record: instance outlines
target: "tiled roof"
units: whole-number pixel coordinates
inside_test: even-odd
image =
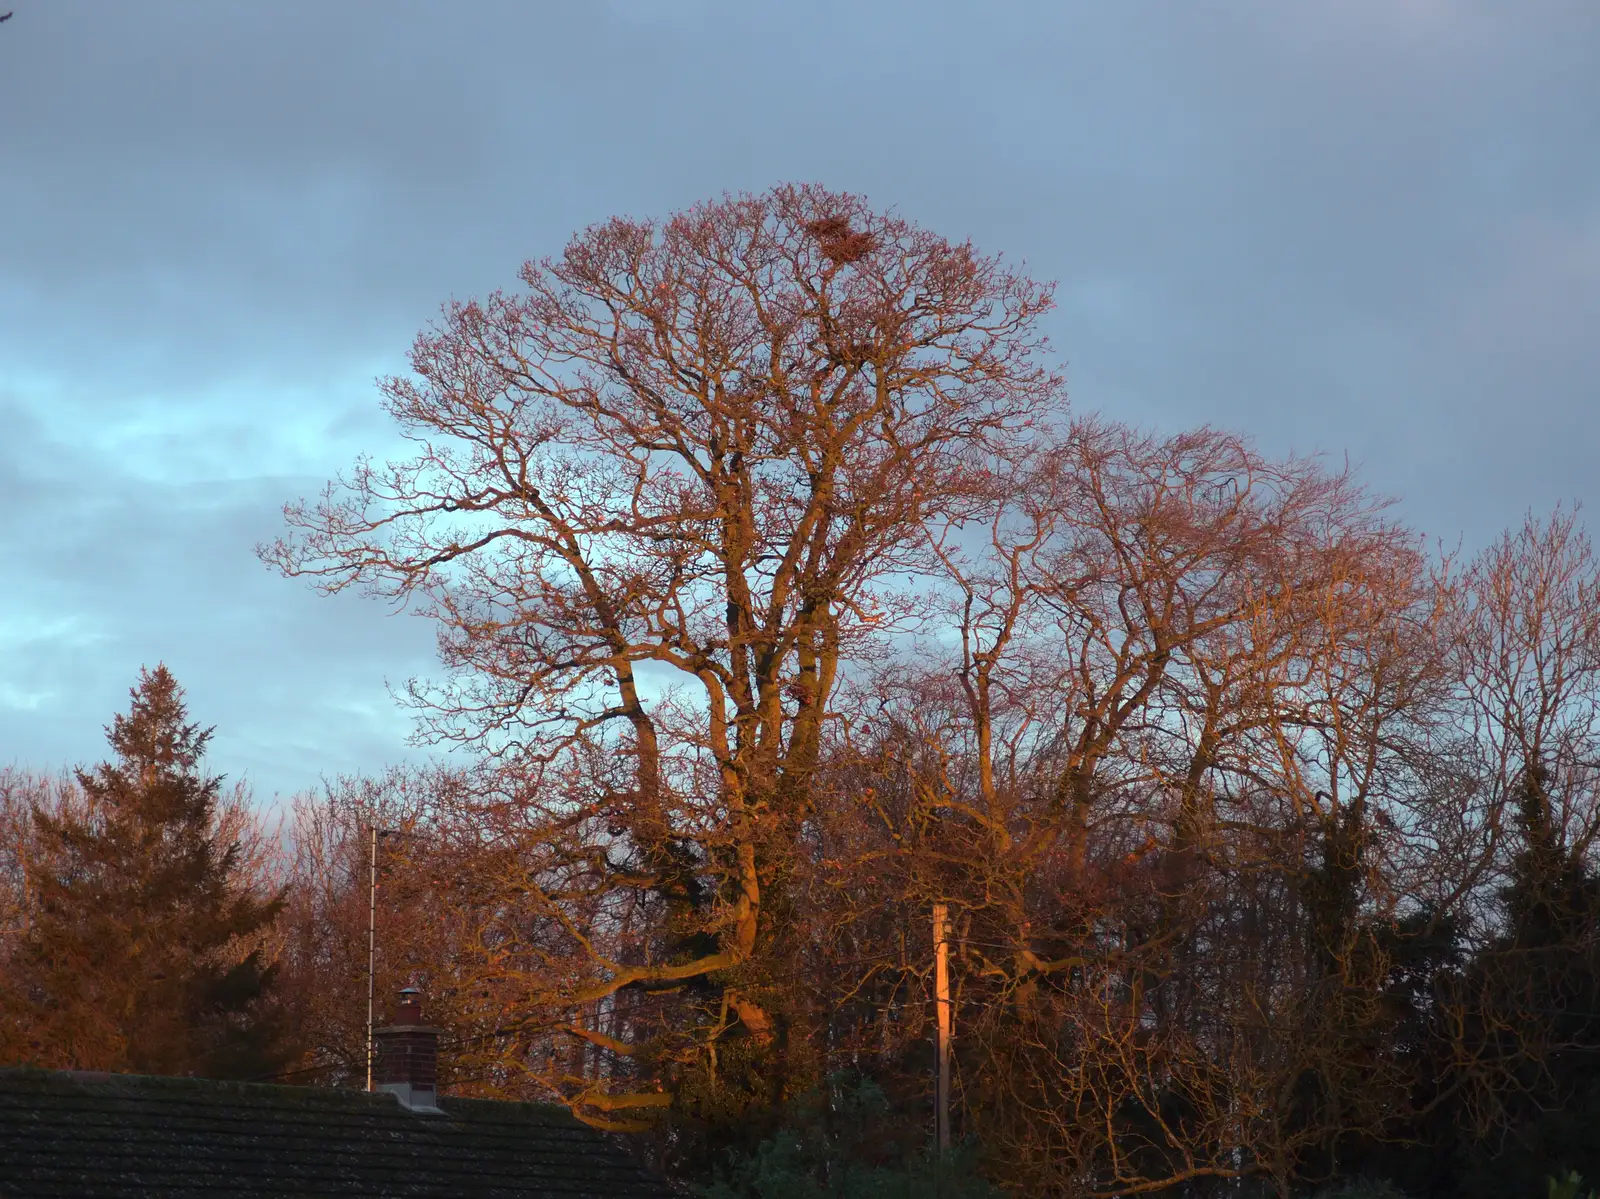
[[[0,1069],[0,1199],[56,1196],[91,1199],[133,1196],[274,1196],[478,1197],[494,1199],[664,1199],[672,1193],[602,1135],[576,1121],[564,1109],[532,1104],[443,1098],[441,1116],[408,1111],[388,1094],[191,1079]]]

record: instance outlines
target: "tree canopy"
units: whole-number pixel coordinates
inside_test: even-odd
[[[381,393],[409,448],[287,506],[285,535],[259,552],[283,573],[409,606],[437,625],[443,673],[405,688],[423,741],[460,750],[450,762],[337,781],[297,801],[278,890],[252,866],[246,812],[203,767],[207,739],[165,669],[146,674],[109,732],[116,759],[53,788],[0,772],[0,935],[6,1052],[48,1064],[237,1073],[346,1085],[364,1083],[368,921],[375,921],[377,989],[418,984],[442,1033],[441,1082],[456,1094],[559,1101],[592,1125],[634,1133],[676,1177],[719,1195],[986,1193],[1063,1196],[1268,1194],[1501,1195],[1600,1170],[1592,1124],[1600,1102],[1600,565],[1574,511],[1531,517],[1469,560],[1434,549],[1344,463],[1269,451],[1224,429],[1153,431],[1071,407],[1042,332],[1053,289],[1015,264],[819,185],[714,199],[661,221],[608,219],[522,270],[520,289],[447,306]],[[956,1155],[933,1154],[934,908],[947,913]]]

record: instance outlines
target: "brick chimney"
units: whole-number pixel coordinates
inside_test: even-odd
[[[408,986],[399,992],[399,1003],[393,1023],[375,1031],[374,1083],[376,1090],[393,1093],[402,1105],[411,1111],[442,1114],[436,1103],[437,1051],[438,1029],[423,1023],[420,992]]]

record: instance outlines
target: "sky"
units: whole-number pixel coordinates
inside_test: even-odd
[[[187,689],[193,716],[217,728],[208,764],[269,800],[423,755],[389,689],[436,670],[428,623],[351,595],[329,599],[265,569],[253,547],[280,531],[282,503],[314,492],[361,454],[396,450],[373,380],[405,369],[410,342],[446,302],[516,285],[517,268],[610,214],[657,217],[705,198],[799,180],[844,189],[1059,283],[1048,328],[1075,407],[1165,431],[1206,423],[1253,435],[1264,449],[1345,456],[1421,532],[1470,549],[1558,502],[1600,504],[1592,460],[1600,440],[1600,6],[1590,1],[1363,0],[1287,5],[1278,0],[970,0],[724,0],[271,0],[6,0],[16,15],[0,26],[0,762],[50,769],[105,756],[104,729],[143,666],[165,661]]]

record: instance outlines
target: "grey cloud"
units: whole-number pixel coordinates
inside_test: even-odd
[[[10,413],[6,457],[0,461],[0,494],[7,516],[0,540],[9,585],[0,615],[0,758],[53,766],[102,754],[97,729],[120,709],[140,666],[166,660],[188,689],[196,717],[219,726],[213,754],[233,775],[248,775],[265,794],[311,786],[319,777],[404,757],[408,722],[389,702],[383,684],[430,671],[432,635],[421,621],[394,617],[354,596],[321,599],[268,573],[253,556],[252,545],[278,532],[281,497],[319,487],[321,479],[300,476],[167,484],[128,476],[108,457],[72,449]]]
[[[1078,406],[1169,428],[1203,421],[1255,432],[1269,448],[1350,452],[1377,490],[1403,495],[1402,514],[1434,533],[1478,543],[1527,508],[1596,495],[1588,457],[1600,431],[1600,14],[1588,0],[1517,5],[1371,0],[1312,7],[1248,0],[1217,4],[691,3],[208,3],[17,2],[0,37],[0,462],[0,574],[8,578],[0,683],[38,707],[0,709],[0,751],[90,754],[137,663],[181,651],[231,750],[274,786],[301,785],[331,761],[378,763],[399,753],[405,721],[388,706],[380,681],[427,669],[427,630],[352,601],[323,601],[260,570],[248,544],[273,529],[275,505],[390,440],[368,379],[402,367],[410,339],[446,299],[512,283],[521,259],[556,251],[574,229],[615,212],[654,216],[715,193],[800,177],[861,191],[953,237],[970,237],[1062,283],[1051,330]]]

